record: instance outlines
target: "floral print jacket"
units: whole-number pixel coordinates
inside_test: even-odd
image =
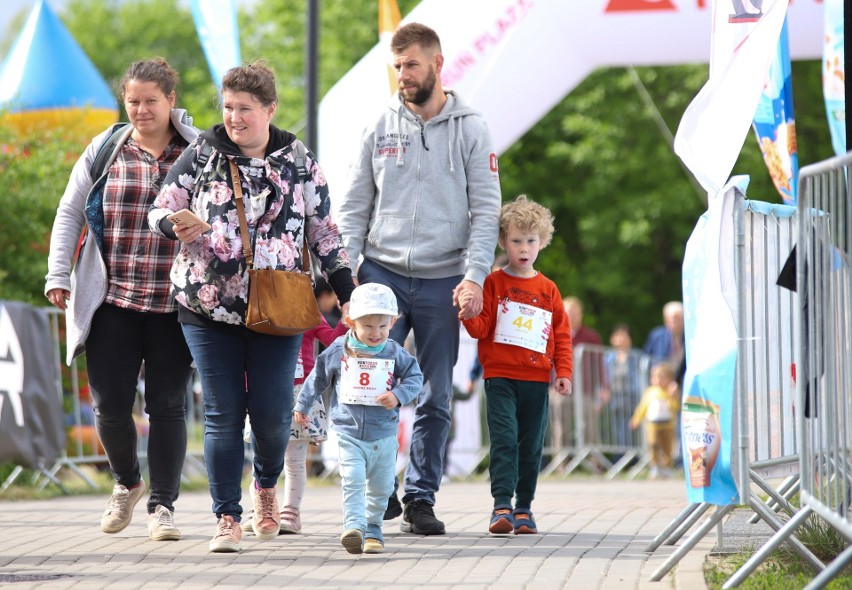
[[[183,243],[170,272],[174,295],[179,304],[211,320],[238,325],[244,324],[248,297],[248,279],[231,176],[228,161],[233,158],[239,169],[250,242],[254,252],[254,269],[272,268],[292,271],[301,267],[301,255],[307,233],[307,241],[326,279],[338,271],[351,272],[338,228],[331,218],[328,185],[313,153],[307,150],[305,165],[308,173],[302,190],[293,153],[297,141],[293,134],[270,126],[270,141],[265,160],[244,156],[228,137],[221,123],[202,134],[172,166],[149,213],[149,227],[157,234],[166,235],[160,225],[163,218],[183,208],[190,209],[211,225],[212,229],[190,244]],[[214,148],[202,170],[197,170],[203,142],[207,142]]]

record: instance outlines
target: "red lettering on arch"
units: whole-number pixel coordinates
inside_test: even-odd
[[[677,9],[671,0],[609,0],[606,10],[607,13],[614,12],[658,11],[673,11]]]

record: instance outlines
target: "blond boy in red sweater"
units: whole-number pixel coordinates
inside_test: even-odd
[[[522,195],[502,207],[498,243],[510,258],[507,266],[490,274],[484,282],[483,311],[478,317],[462,321],[469,334],[478,341],[478,354],[484,370],[488,425],[490,434],[490,460],[489,469],[494,506],[488,531],[495,534],[529,534],[538,532],[531,508],[535,493],[547,421],[548,390],[553,370],[556,376],[555,389],[560,395],[567,396],[572,392],[572,346],[569,323],[558,287],[533,267],[539,252],[550,243],[554,229],[553,218],[549,210]]]

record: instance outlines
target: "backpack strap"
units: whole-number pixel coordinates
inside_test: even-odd
[[[304,193],[304,183],[307,179],[306,156],[306,146],[299,140],[294,141],[294,148],[293,150],[295,162],[300,183],[302,186],[302,190]]]
[[[196,185],[200,177],[206,164],[210,158],[214,150],[213,146],[202,138],[200,136],[198,140],[201,150],[196,160],[196,171],[193,184]]]
[[[116,158],[118,153],[132,132],[134,128],[126,122],[120,122],[111,126],[109,136],[99,148],[97,152],[90,171],[92,180],[96,181],[107,171]]]

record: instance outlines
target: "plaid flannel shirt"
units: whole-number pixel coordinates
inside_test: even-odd
[[[110,168],[103,199],[104,215],[104,234],[103,253],[108,271],[109,283],[105,301],[118,307],[144,312],[163,313],[176,311],[176,304],[171,293],[170,271],[181,242],[156,235],[148,228],[148,212],[171,166],[187,146],[182,138],[176,136],[159,157],[155,158],[131,138],[127,140]]]

